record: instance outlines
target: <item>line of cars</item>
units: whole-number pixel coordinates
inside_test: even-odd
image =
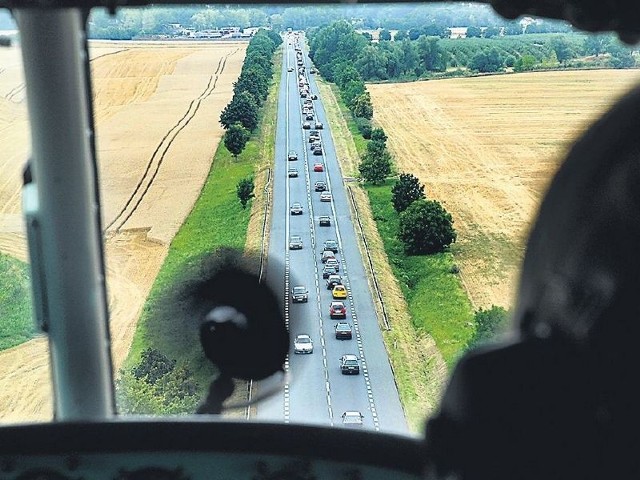
[[[331,293],[331,300],[328,310],[329,318],[336,321],[334,328],[335,339],[348,341],[353,339],[353,327],[347,319],[348,313],[345,302],[350,295],[340,273],[340,262],[338,258],[339,245],[336,239],[326,239],[322,245],[320,256],[321,275],[327,288]],[[310,92],[301,49],[296,42],[296,55],[298,71],[298,86],[300,95],[303,120],[302,129],[308,132],[307,138],[310,150],[313,155],[323,157],[324,151],[320,130],[323,130],[323,124],[315,117],[313,100],[317,99],[316,95]],[[358,375],[360,371],[359,359],[356,354],[346,353],[339,358],[338,366],[343,375]],[[299,333],[294,340],[294,354],[312,354],[314,350],[312,337],[307,333]],[[320,202],[332,203],[333,198],[325,179],[313,181],[314,192],[319,194]],[[309,293],[306,285],[296,285],[291,288],[290,299],[293,304],[309,302]],[[345,411],[342,415],[343,426],[362,426],[364,417],[359,411]],[[289,250],[296,250],[304,248],[301,235],[291,235],[289,241]],[[304,210],[300,202],[292,202],[290,206],[290,215],[304,215]],[[332,223],[331,216],[322,214],[317,217],[319,227],[330,227]],[[324,163],[320,160],[313,162],[312,173],[326,175]],[[295,167],[288,166],[288,178],[296,178],[301,174]],[[287,157],[288,163],[298,161],[298,152],[290,151]]]

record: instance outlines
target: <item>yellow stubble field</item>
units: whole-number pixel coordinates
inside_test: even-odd
[[[528,232],[548,184],[575,138],[622,94],[640,81],[640,70],[593,70],[589,71],[543,72],[395,84],[371,84],[367,86],[374,104],[374,122],[384,128],[399,171],[413,173],[424,183],[427,197],[440,201],[453,216],[458,239],[453,250],[461,270],[462,280],[475,307],[512,306]]]
[[[140,311],[175,234],[194,204],[210,168],[212,158],[223,132],[219,119],[220,112],[231,99],[233,86],[241,70],[247,43],[181,42],[91,42],[91,56],[103,222],[105,229],[111,336],[114,366],[118,369],[128,352]],[[25,95],[19,49],[0,49],[0,140],[3,150],[0,160],[0,251],[26,260],[26,248],[20,201],[21,173],[30,149]],[[0,354],[0,422],[49,419],[52,413],[52,398],[46,341],[35,339]]]

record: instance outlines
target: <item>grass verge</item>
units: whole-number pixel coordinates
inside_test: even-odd
[[[447,252],[433,255],[409,256],[404,253],[403,244],[397,237],[399,218],[391,203],[393,182],[387,181],[383,186],[366,186],[375,221],[394,273],[399,282],[402,292],[408,303],[413,325],[416,331],[427,333],[433,337],[448,366],[451,367],[465,347],[474,330],[473,309],[457,275],[452,273],[454,262],[453,253]]]
[[[177,287],[192,278],[185,277],[185,272],[198,272],[198,266],[193,263],[220,248],[231,248],[242,252],[246,247],[259,251],[259,241],[257,247],[247,240],[250,219],[257,217],[262,221],[262,210],[255,203],[260,202],[260,193],[264,186],[264,175],[260,175],[267,167],[273,155],[268,153],[274,150],[277,101],[274,94],[277,90],[278,77],[262,110],[260,126],[236,160],[220,141],[209,174],[201,193],[192,210],[173,240],[166,258],[152,288],[141,315],[130,351],[123,368],[129,370],[140,361],[142,352],[148,348],[156,348],[171,359],[179,359],[177,364],[188,366],[203,394],[214,372],[211,365],[202,355],[197,328],[199,321],[177,295]],[[258,197],[250,203],[247,209],[242,208],[236,194],[237,181],[250,176],[256,177],[254,190]],[[279,72],[280,57],[275,57],[274,71]]]
[[[32,316],[30,277],[27,264],[10,256],[0,253],[0,351],[16,346],[32,338],[35,332]]]

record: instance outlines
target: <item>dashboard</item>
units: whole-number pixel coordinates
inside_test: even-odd
[[[266,479],[395,479],[400,480],[422,478],[424,449],[420,440],[409,437],[344,429],[339,430],[324,427],[274,424],[254,422],[229,422],[204,417],[196,419],[168,420],[150,419],[118,420],[107,422],[83,422],[24,425],[0,429],[0,480],[73,480],[88,479],[131,480]]]

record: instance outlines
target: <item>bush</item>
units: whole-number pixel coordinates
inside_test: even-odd
[[[176,361],[170,359],[156,349],[149,348],[143,352],[141,362],[129,371],[122,371],[116,386],[117,393],[122,412],[126,414],[150,414],[159,415],[189,413],[194,413],[200,399],[197,397],[198,386],[193,380],[191,372],[185,366],[176,366]]]
[[[487,310],[481,309],[474,313],[474,321],[476,329],[474,334],[469,341],[467,346],[468,350],[481,344],[490,341],[505,331],[508,325],[508,312],[503,308],[495,305]]]
[[[398,237],[404,244],[405,251],[409,254],[430,254],[442,252],[452,243],[456,241],[456,233],[453,227],[453,219],[438,201],[416,200],[401,214]]]
[[[372,129],[371,121],[368,119],[360,117],[354,117],[358,130],[363,137],[368,140],[371,139]]]

